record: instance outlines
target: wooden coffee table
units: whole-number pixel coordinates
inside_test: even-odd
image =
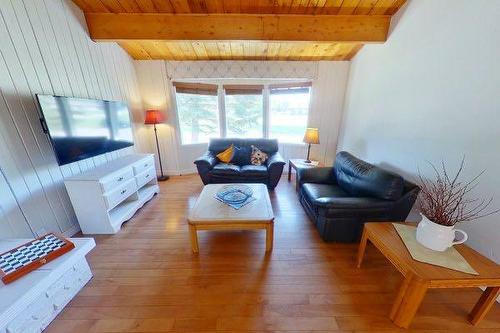
[[[252,188],[255,200],[237,210],[221,202],[215,198],[216,192],[224,186],[229,184],[209,184],[204,187],[188,219],[192,250],[195,254],[199,252],[197,230],[239,230],[262,229],[266,229],[266,251],[271,251],[273,247],[274,216],[267,188],[265,184],[243,184]]]
[[[357,265],[359,269],[361,265],[368,240],[383,254],[404,277],[403,282],[390,313],[391,320],[399,327],[408,328],[428,289],[433,288],[470,288],[487,287],[469,315],[469,320],[474,326],[485,316],[490,308],[494,305],[496,298],[500,293],[500,266],[463,244],[454,247],[480,275],[474,275],[468,274],[437,266],[424,263],[413,260],[410,254],[399,236],[392,223],[379,223],[375,222],[365,224],[361,241],[359,247]]]

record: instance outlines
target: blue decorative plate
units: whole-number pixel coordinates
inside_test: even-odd
[[[229,204],[240,204],[245,202],[249,198],[253,195],[253,191],[249,186],[243,185],[226,185],[219,190],[216,195],[221,200]]]

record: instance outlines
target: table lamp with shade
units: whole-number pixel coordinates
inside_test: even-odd
[[[303,142],[308,144],[307,159],[303,162],[307,163],[311,163],[310,156],[310,152],[311,144],[319,144],[319,132],[318,128],[307,128],[304,137]]]
[[[158,140],[157,131],[156,125],[164,122],[165,118],[163,114],[160,110],[147,110],[145,115],[145,119],[144,124],[149,125],[153,125],[154,127],[155,136],[159,162],[160,170],[161,175],[157,177],[158,181],[164,181],[168,179],[169,179],[169,177],[163,173],[161,154],[160,152]]]

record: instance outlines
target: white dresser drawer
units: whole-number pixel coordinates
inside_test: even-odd
[[[153,156],[149,157],[148,157],[133,165],[134,173],[136,175],[138,175],[142,173],[148,169],[154,167],[154,161]]]
[[[136,176],[135,176],[138,189],[139,188],[143,186],[150,181],[156,177],[156,170],[153,168],[149,168],[151,169],[148,169],[142,173]]]
[[[44,322],[46,318],[50,317],[52,313],[52,308],[50,300],[44,295],[44,293],[40,296],[7,326],[6,333],[17,333],[40,332]]]
[[[123,171],[109,177],[104,178],[100,183],[102,190],[103,194],[110,191],[122,185],[121,184],[125,183],[129,180],[133,179],[134,175],[133,169],[131,168],[127,168],[123,170]]]
[[[116,206],[126,198],[128,197],[135,192],[137,188],[136,184],[135,179],[131,180],[130,180],[125,184],[116,190],[108,193],[103,196],[106,203],[107,208],[110,209],[114,208]]]

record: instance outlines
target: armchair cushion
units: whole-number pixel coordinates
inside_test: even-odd
[[[402,177],[368,163],[357,158],[347,152],[344,151],[337,154],[335,164],[335,174],[337,182],[341,187],[353,196],[366,196],[389,200],[397,200],[403,195],[404,181]]]
[[[349,197],[350,195],[346,192],[340,187],[335,185],[325,184],[306,183],[302,185],[302,190],[304,191],[304,195],[312,202],[316,202],[321,199]]]
[[[371,211],[381,209],[387,209],[392,207],[393,202],[374,198],[366,197],[323,197],[314,201],[316,205],[330,209],[333,209],[359,210],[358,212],[354,211],[353,215],[357,214],[358,216],[363,211]]]

